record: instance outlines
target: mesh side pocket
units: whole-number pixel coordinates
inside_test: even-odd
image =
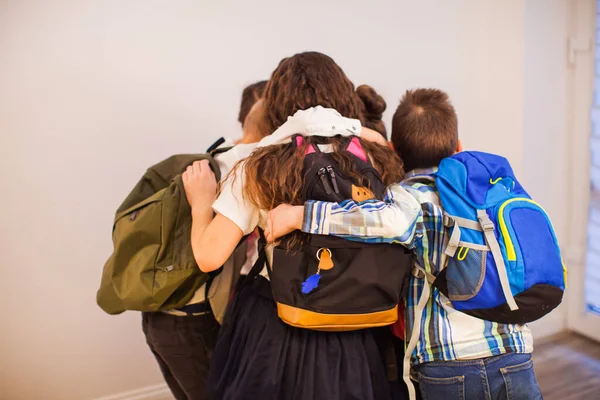
[[[473,298],[479,291],[482,285],[485,276],[486,266],[487,251],[477,250],[461,247],[457,252],[455,256],[449,260],[446,269],[446,278],[447,282],[448,296],[451,301],[464,301]]]

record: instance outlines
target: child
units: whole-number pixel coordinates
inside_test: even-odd
[[[443,249],[450,236],[442,223],[443,213],[435,184],[429,179],[419,181],[417,177],[432,177],[442,159],[463,150],[458,138],[457,119],[454,109],[445,93],[434,89],[418,89],[406,93],[393,117],[391,145],[403,160],[407,171],[407,185],[396,184],[389,188],[387,204],[379,202],[367,202],[360,204],[350,201],[340,205],[332,203],[307,202],[304,207],[281,206],[271,212],[267,237],[270,241],[296,228],[312,234],[329,234],[359,239],[366,237],[377,238],[381,242],[404,244],[413,249],[416,265],[435,277],[447,260]],[[412,275],[408,294],[406,312],[406,337],[410,339],[413,332],[421,332],[415,345],[406,350],[411,353],[412,368],[424,399],[542,399],[530,359],[533,346],[532,334],[527,326],[495,323],[476,318],[455,310],[449,300],[435,288],[430,288],[423,277]],[[414,225],[406,216],[411,214],[412,204],[404,197],[407,190],[421,205],[422,213]],[[414,314],[423,291],[427,302],[421,315]],[[414,330],[415,320],[420,324],[420,329]]]
[[[215,183],[206,165],[201,163],[184,176],[186,193],[193,210],[192,247],[200,268],[206,272],[217,269],[230,255],[239,239],[259,226],[265,229],[267,213],[271,206],[287,202],[303,203],[301,171],[302,159],[289,140],[296,133],[331,137],[334,150],[343,139],[340,135],[350,136],[361,132],[361,124],[364,120],[364,107],[352,84],[341,69],[331,58],[319,53],[307,52],[284,59],[273,73],[265,90],[264,100],[268,130],[274,132],[268,139],[273,145],[259,148],[227,179],[213,208],[205,206],[212,201],[201,197],[215,192]],[[384,366],[372,330],[345,332],[321,332],[297,328],[285,324],[278,318],[276,306],[271,294],[269,276],[264,268],[265,252],[236,294],[221,330],[211,363],[210,380],[213,398],[224,400],[261,399],[336,400],[349,399],[382,400],[389,399],[389,390]],[[384,182],[390,182],[402,175],[402,168],[396,155],[388,147],[365,143],[363,148],[373,159],[374,166],[380,169],[384,162],[397,167],[393,175],[382,174]]]
[[[209,301],[206,301],[206,284],[199,288],[187,305],[181,308],[162,312],[143,312],[142,326],[148,346],[155,357],[165,380],[175,398],[179,400],[208,398],[207,384],[210,355],[216,342],[221,314],[219,310],[224,309],[230,288],[225,278],[219,277],[210,286]],[[243,134],[236,146],[215,156],[224,177],[238,161],[249,155],[261,138],[265,136],[259,124],[260,100],[267,82],[261,81],[244,88],[238,118],[242,126]],[[241,266],[236,264],[243,261],[244,254],[237,254],[229,260],[238,270]],[[256,247],[247,246],[251,254],[252,249],[256,254]]]

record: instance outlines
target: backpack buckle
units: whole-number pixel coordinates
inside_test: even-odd
[[[448,227],[452,227],[455,225],[455,221],[454,218],[449,215],[444,213],[443,218],[443,226]]]
[[[484,232],[493,231],[495,227],[494,224],[486,213],[484,214],[482,213],[478,215],[478,219]]]

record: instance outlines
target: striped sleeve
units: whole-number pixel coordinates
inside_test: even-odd
[[[309,201],[305,203],[305,209],[302,231],[312,234],[332,235],[352,240],[370,243],[396,243],[411,246],[415,237],[420,235],[419,230],[422,214],[420,205],[414,197],[400,184],[395,184],[388,188],[384,201],[370,200],[358,203],[352,200],[348,200],[341,203],[332,203],[316,201]]]

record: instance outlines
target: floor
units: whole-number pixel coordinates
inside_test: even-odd
[[[600,399],[600,343],[596,342],[575,334],[569,334],[559,338],[545,342],[535,346],[533,358],[538,382],[545,400],[567,400]]]

